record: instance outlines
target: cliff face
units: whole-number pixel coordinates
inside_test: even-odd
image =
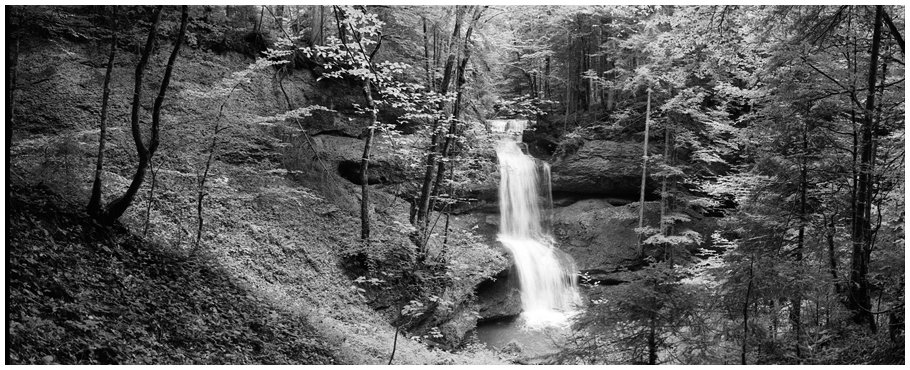
[[[110,46],[103,43],[75,43],[62,40],[32,38],[23,41],[19,55],[15,115],[20,123],[14,130],[32,133],[61,133],[70,129],[83,130],[97,127],[101,108],[102,85]],[[247,83],[241,84],[231,96],[228,106],[229,111],[242,112],[251,119],[276,115],[291,109],[317,105],[331,109],[336,112],[317,112],[306,120],[305,128],[311,135],[325,132],[357,137],[366,124],[365,118],[355,115],[353,105],[363,100],[357,89],[341,84],[318,81],[312,71],[305,69],[290,69],[280,75],[272,68],[258,71]],[[204,113],[209,108],[180,94],[186,91],[210,92],[217,83],[254,63],[251,58],[231,52],[218,54],[185,46],[178,57],[163,111],[166,118],[176,124],[186,124],[185,120],[194,114]],[[128,125],[130,108],[134,90],[135,67],[139,58],[134,49],[118,48],[112,73],[109,121],[113,127]],[[144,75],[142,109],[143,116],[150,114],[171,45],[164,42],[151,57]]]
[[[568,193],[589,196],[614,197],[620,198],[637,199],[640,190],[641,180],[642,147],[640,143],[624,142],[601,140],[584,140],[575,145],[564,144],[552,159],[552,187],[554,192]]]
[[[644,246],[643,254],[639,253],[639,238],[634,229],[638,227],[642,164],[642,141],[634,135],[605,132],[593,132],[590,137],[563,139],[550,156],[544,156],[551,164],[552,188],[554,196],[553,227],[561,249],[573,256],[582,271],[608,272],[639,265],[654,247]],[[685,247],[690,251],[711,246],[711,235],[717,227],[716,218],[704,216],[698,212],[684,208],[675,211],[682,212],[691,220],[678,226],[679,231],[689,229],[701,234],[702,242]],[[650,176],[645,182],[644,226],[655,226],[660,224],[661,211],[658,191],[659,183]],[[527,139],[557,136],[546,131],[561,129],[545,123],[536,127],[537,131]],[[653,155],[662,150],[661,143],[652,143],[649,152]],[[656,165],[649,165],[649,175],[656,171]]]

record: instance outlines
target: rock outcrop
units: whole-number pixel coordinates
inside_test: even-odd
[[[605,199],[585,199],[567,206],[554,209],[553,216],[553,226],[560,249],[573,256],[577,265],[580,270],[599,269],[611,269],[618,266],[633,264],[637,258],[637,236],[634,231],[638,222],[638,205],[633,205],[617,207],[612,205]],[[646,202],[646,215],[650,224],[656,224],[659,204],[655,202]]]
[[[584,199],[563,207],[555,208],[553,212],[553,225],[559,248],[569,254],[574,258],[579,270],[584,271],[588,270],[600,279],[611,280],[625,280],[626,277],[615,277],[612,273],[637,264],[640,258],[637,249],[638,238],[634,230],[638,225],[638,203],[634,202],[621,206],[615,206],[613,199]],[[701,244],[686,246],[690,252],[698,248],[711,248],[711,235],[717,228],[717,218],[690,214],[691,220],[678,226],[679,230],[690,229],[699,233],[702,238]],[[660,215],[660,203],[656,202],[645,202],[645,225],[658,226]],[[644,254],[651,253],[647,247]]]
[[[476,289],[476,296],[479,316],[478,321],[484,321],[500,319],[519,315],[522,309],[519,284],[512,268],[503,270],[492,279],[485,281],[478,285]]]
[[[566,142],[562,143],[553,158],[551,164],[552,178],[552,191],[559,192],[629,198],[636,198],[640,191],[642,146],[638,143],[621,142],[602,140],[584,140],[586,141]]]
[[[312,136],[313,143],[326,165],[337,170],[339,175],[360,186],[360,165],[363,152],[364,141],[356,138],[342,136],[324,135]],[[382,136],[378,135],[374,138],[371,153],[368,182],[370,184],[399,184],[407,179],[406,165],[404,161],[394,156],[395,152],[390,141]]]

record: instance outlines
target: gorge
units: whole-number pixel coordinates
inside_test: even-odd
[[[139,5],[5,6],[7,30],[7,364],[461,364],[900,364],[904,362],[904,106],[902,6],[633,6]]]

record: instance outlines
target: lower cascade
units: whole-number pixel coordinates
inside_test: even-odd
[[[498,120],[492,122],[494,130],[505,133],[497,144],[496,149],[501,175],[499,190],[500,228],[498,239],[513,255],[520,283],[523,325],[528,328],[538,328],[566,325],[579,299],[575,275],[575,264],[571,257],[557,249],[552,235],[542,224],[541,203],[551,204],[549,187],[550,183],[549,165],[523,153],[520,142],[512,134],[523,132],[524,120]],[[546,193],[541,194],[541,187]]]

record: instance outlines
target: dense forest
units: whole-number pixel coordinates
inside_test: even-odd
[[[278,5],[260,6],[6,6],[6,364],[905,364],[904,6],[389,6]],[[532,300],[551,289],[564,291],[542,309],[561,314],[559,324],[531,326]],[[548,289],[528,288],[539,279]]]

